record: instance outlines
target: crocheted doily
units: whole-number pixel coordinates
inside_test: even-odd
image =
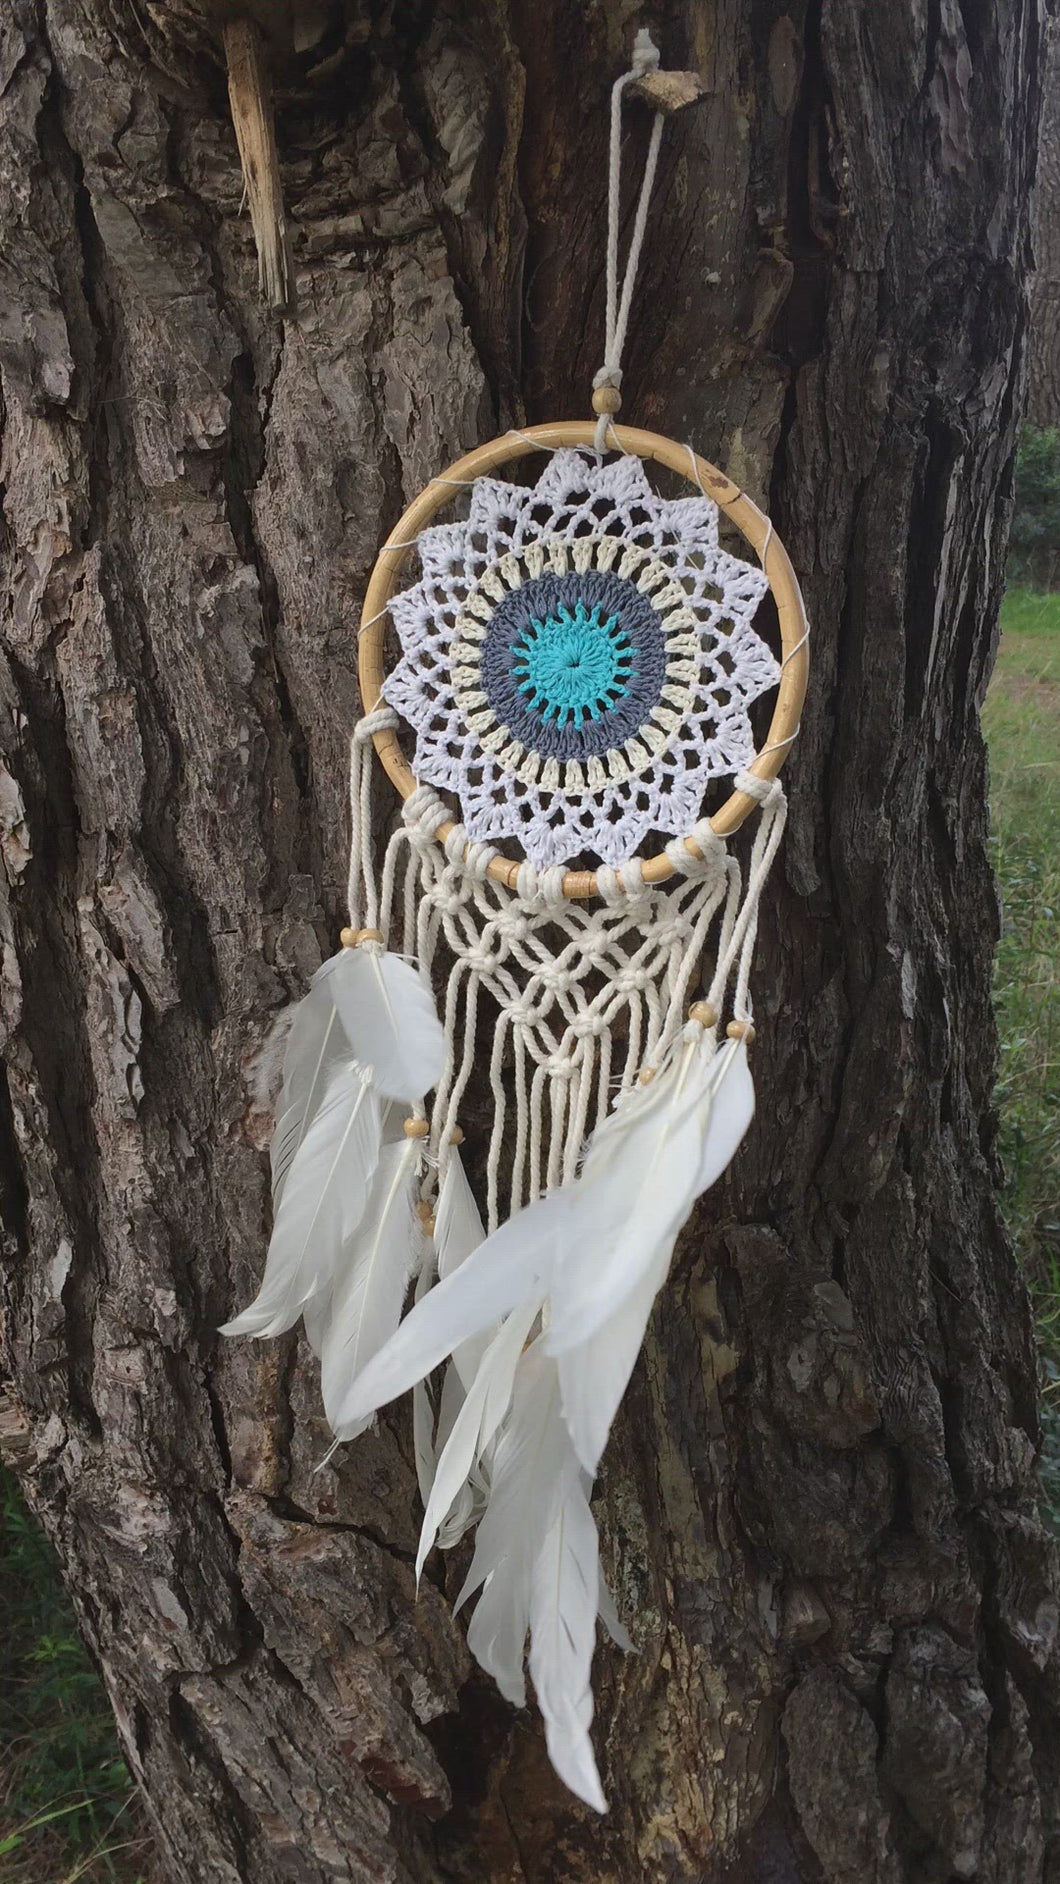
[[[640,459],[627,455],[607,464],[573,450],[559,450],[532,488],[481,477],[472,485],[468,520],[424,530],[417,540],[423,577],[389,604],[403,651],[382,695],[416,730],[412,769],[418,782],[456,793],[469,838],[490,843],[513,837],[537,868],[557,866],[586,851],[612,866],[630,859],[649,832],[683,836],[697,821],[708,780],[743,770],[755,755],[748,707],[779,680],[779,665],[751,623],[768,583],[762,571],[718,548],[718,508],[702,495],[668,502],[651,491]]]

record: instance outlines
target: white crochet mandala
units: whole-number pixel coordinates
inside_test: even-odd
[[[418,782],[456,793],[468,838],[488,845],[513,837],[537,868],[557,867],[584,852],[613,867],[633,856],[649,833],[684,836],[698,820],[708,781],[745,769],[755,754],[749,706],[779,681],[779,666],[752,622],[768,584],[762,571],[719,548],[717,506],[704,496],[665,501],[652,491],[639,458],[624,455],[609,463],[575,450],[559,450],[532,488],[481,477],[472,485],[468,520],[427,529],[417,540],[423,576],[389,604],[403,655],[382,689],[385,698],[416,732],[412,769]]]

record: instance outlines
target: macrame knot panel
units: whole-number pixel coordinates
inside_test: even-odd
[[[431,1155],[443,1175],[465,1091],[486,1046],[494,1111],[487,1161],[488,1224],[573,1177],[587,1137],[646,1066],[664,1063],[683,1034],[689,1004],[711,942],[710,990],[719,1007],[734,960],[743,953],[752,908],[741,895],[741,871],[724,843],[701,831],[703,851],[661,888],[643,884],[638,860],[601,872],[600,896],[588,903],[563,896],[563,868],[521,867],[514,890],[489,876],[490,845],[469,845],[467,829],[458,824],[441,847],[432,839],[445,807],[431,788],[422,785],[403,805],[401,824],[388,845],[378,886],[370,857],[362,853],[350,905],[387,933],[390,946],[418,962],[422,976],[441,988],[446,1060],[431,1109]],[[355,740],[354,802],[360,804],[371,748]],[[753,860],[749,889],[757,896],[757,878]]]

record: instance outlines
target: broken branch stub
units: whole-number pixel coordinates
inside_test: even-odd
[[[229,98],[259,262],[259,284],[269,305],[278,312],[294,313],[294,287],[264,42],[259,25],[247,17],[227,20],[223,27],[223,42],[227,64]]]

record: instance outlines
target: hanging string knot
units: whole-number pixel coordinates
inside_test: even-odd
[[[636,35],[631,58],[632,75],[637,78],[643,77],[647,72],[657,69],[660,63],[660,51],[655,45],[647,28],[640,28]]]
[[[621,205],[621,142],[623,94],[628,86],[659,66],[660,55],[647,29],[641,28],[634,40],[630,70],[619,77],[612,89],[609,164],[605,339],[604,362],[594,377],[592,405],[598,417],[593,446],[601,453],[607,449],[609,424],[621,406],[622,356],[627,333],[633,294],[644,238],[663,125],[663,115],[656,111],[621,286],[618,277],[618,246]]]

